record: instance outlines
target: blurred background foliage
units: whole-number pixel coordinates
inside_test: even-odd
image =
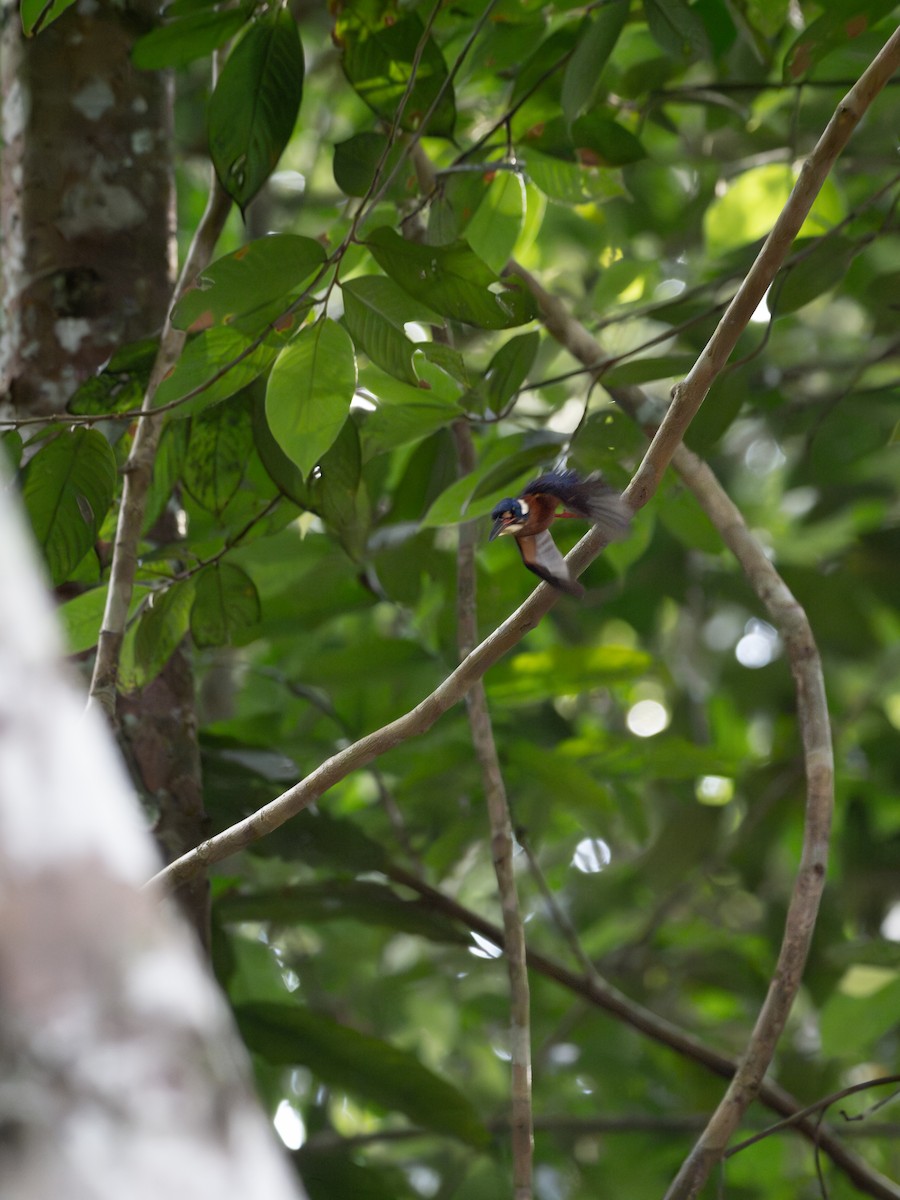
[[[623,0],[587,6],[560,0],[293,3],[289,11],[178,0],[135,56],[145,69],[177,68],[178,232],[183,252],[205,206],[210,149],[236,202],[213,269],[179,314],[194,335],[160,400],[177,400],[223,371],[258,334],[263,340],[243,364],[172,411],[161,446],[146,529],[166,505],[177,505],[184,537],[168,545],[145,542],[123,670],[128,687],[146,684],[186,634],[194,638],[206,813],[215,832],[257,809],[341,747],[415,706],[456,664],[456,530],[528,480],[560,459],[624,487],[646,442],[605,393],[605,382],[644,387],[649,422],[696,357],[783,205],[802,159],[896,22],[893,4],[772,0]],[[519,885],[531,947],[580,972],[542,889],[549,889],[598,971],[625,994],[724,1053],[739,1055],[769,982],[800,842],[804,789],[792,683],[777,633],[693,497],[671,472],[631,534],[587,569],[583,604],[566,598],[485,680],[519,842]],[[508,1194],[506,973],[496,947],[466,915],[499,921],[481,786],[462,707],[421,738],[401,744],[213,876],[215,964],[257,1065],[260,1089],[313,1197],[493,1197]],[[808,613],[823,656],[837,752],[837,817],[828,888],[805,984],[774,1066],[777,1079],[807,1103],[851,1083],[899,1071],[900,944],[900,532],[896,500],[900,274],[895,87],[872,107],[819,198],[787,263],[689,432]],[[689,1056],[661,1047],[544,974],[533,975],[537,1197],[659,1196],[724,1085]],[[55,583],[69,588],[61,611],[73,651],[87,657],[97,637],[126,431],[111,423],[50,438],[23,468],[23,493]],[[773,1200],[820,1195],[809,1143],[781,1134],[728,1161],[724,1194]],[[541,327],[525,292],[504,307],[498,276],[513,256],[598,337],[615,363],[596,383]],[[478,623],[486,635],[528,595],[533,582],[507,541],[478,549]],[[153,345],[129,346],[71,400],[75,413],[133,407],[147,377]],[[877,1170],[900,1179],[900,1153],[888,1110],[842,1129]],[[466,421],[478,450],[475,473],[460,481],[451,425]],[[209,51],[237,35],[211,103]],[[72,491],[73,471],[95,517],[88,531]],[[882,1089],[843,1103],[858,1113],[890,1093]],[[826,1163],[830,1196],[856,1192]],[[564,550],[580,530],[556,526]]]

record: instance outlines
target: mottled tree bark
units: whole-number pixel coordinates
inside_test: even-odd
[[[153,0],[135,0],[119,5],[82,0],[32,40],[22,37],[17,4],[4,0],[2,42],[0,48],[3,124],[0,164],[3,251],[2,298],[4,321],[0,346],[0,395],[8,412],[32,415],[62,410],[73,389],[103,363],[117,346],[152,332],[164,318],[171,284],[174,209],[169,154],[170,114],[169,83],[160,72],[142,72],[131,66],[130,51],[136,36],[150,27],[158,7]]]
[[[174,194],[171,148],[171,85],[163,73],[138,71],[129,58],[134,40],[156,20],[157,0],[130,0],[122,5],[81,0],[31,40],[22,35],[17,3],[2,3],[2,198],[2,313],[0,329],[0,409],[10,416],[31,417],[63,410],[74,389],[97,370],[116,348],[160,330],[171,298],[175,269]],[[206,833],[189,654],[182,646],[150,688],[126,700],[119,729],[136,787],[159,815],[157,833],[162,854],[172,859],[198,843]],[[203,945],[208,943],[208,888],[202,879],[178,895]]]

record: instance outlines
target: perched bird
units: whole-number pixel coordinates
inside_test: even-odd
[[[553,586],[580,598],[585,590],[571,575],[565,561],[548,530],[553,521],[561,517],[588,519],[598,526],[608,540],[620,539],[627,534],[631,516],[630,510],[616,491],[603,483],[597,473],[581,480],[574,470],[545,473],[528,484],[517,498],[507,498],[497,504],[492,513],[494,523],[489,540],[504,534],[514,535],[525,566]]]

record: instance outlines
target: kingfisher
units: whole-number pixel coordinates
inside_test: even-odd
[[[602,482],[598,472],[583,479],[573,470],[547,472],[530,482],[517,497],[500,500],[491,513],[494,523],[488,540],[507,533],[515,537],[524,565],[535,574],[555,587],[577,597],[584,596],[584,588],[571,575],[567,564],[548,530],[553,521],[559,518],[580,518],[592,521],[609,541],[627,536],[632,513],[620,494]]]

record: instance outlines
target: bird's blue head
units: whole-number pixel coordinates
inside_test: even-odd
[[[500,501],[493,510],[491,515],[494,522],[489,538],[490,541],[502,534],[514,534],[520,532],[526,522],[528,514],[528,504],[521,499],[507,498]]]

